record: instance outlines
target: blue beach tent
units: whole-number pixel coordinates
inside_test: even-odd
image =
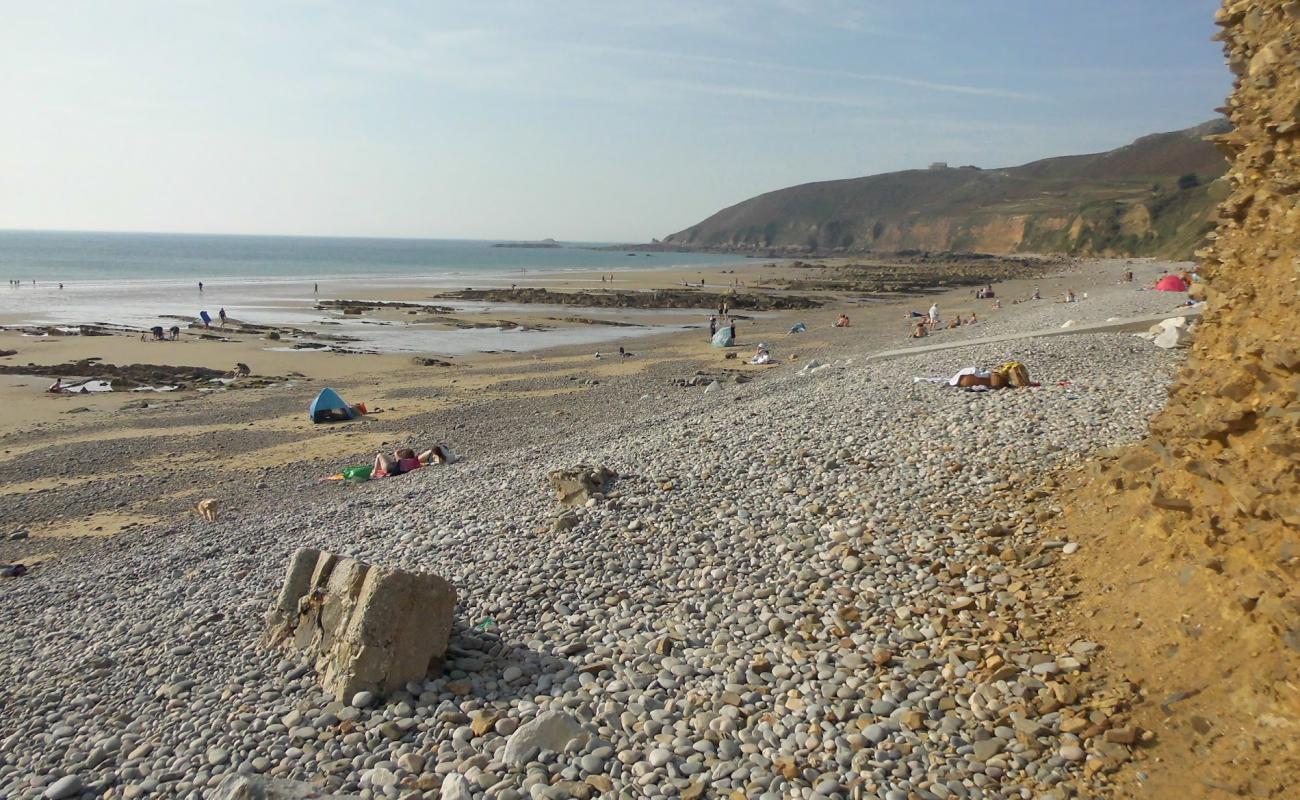
[[[309,412],[311,420],[315,423],[334,420],[349,420],[355,418],[356,414],[332,388],[324,388],[310,405]]]
[[[717,347],[729,347],[733,345],[733,339],[730,326],[726,326],[718,329],[711,341],[712,346]]]

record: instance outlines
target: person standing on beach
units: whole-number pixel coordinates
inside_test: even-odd
[[[718,326],[718,321],[717,316],[711,314],[709,322],[710,341],[716,333]]]
[[[199,280],[198,285],[198,289],[201,293],[203,290],[203,282]]]
[[[928,313],[930,325],[937,325],[939,321],[939,310],[936,301],[930,308]]]
[[[314,283],[313,288],[314,293],[318,293],[319,289],[319,287],[318,283]]]
[[[220,326],[224,331],[225,325],[226,327],[227,314],[223,306],[219,310]]]
[[[736,325],[734,319],[730,322],[730,336],[733,344],[737,343],[736,342]]]

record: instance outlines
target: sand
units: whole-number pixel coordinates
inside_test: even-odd
[[[1114,282],[1124,268],[1135,268],[1144,282],[1168,265],[1089,262],[1073,266],[1061,275],[997,285],[1006,304],[1000,313],[966,289],[883,301],[827,292],[824,309],[763,313],[738,321],[738,358],[729,360],[708,342],[707,312],[670,311],[668,317],[694,327],[592,345],[578,345],[524,353],[481,353],[446,359],[453,366],[417,366],[410,355],[266,351],[266,342],[254,335],[231,335],[232,341],[141,342],[137,335],[35,338],[0,333],[0,348],[20,351],[0,363],[59,364],[96,356],[109,363],[180,364],[224,369],[244,361],[259,375],[277,378],[271,387],[210,392],[114,393],[70,396],[44,394],[49,378],[0,375],[0,401],[9,412],[0,421],[0,477],[9,485],[3,496],[26,501],[0,513],[0,530],[23,527],[34,536],[67,537],[115,532],[126,526],[177,518],[218,486],[248,482],[289,465],[298,473],[323,476],[351,463],[365,463],[380,449],[433,436],[456,446],[456,412],[472,407],[479,418],[499,412],[575,419],[586,413],[583,395],[600,382],[642,380],[649,391],[702,370],[732,369],[758,377],[849,346],[883,349],[909,345],[904,311],[939,303],[945,317],[979,311],[982,323],[927,338],[924,344],[1002,332],[1001,317],[1023,319],[1030,309],[1010,305],[1038,285],[1046,299],[1065,291],[1133,291]],[[306,417],[306,404],[326,384],[378,411],[353,425],[313,425]],[[615,289],[674,286],[684,272],[616,273]],[[754,264],[735,271],[701,271],[708,285],[725,285],[734,279],[752,283],[785,270]],[[568,273],[542,285],[555,290],[601,287],[600,276]],[[371,300],[428,301],[440,290],[409,288],[369,294]],[[746,363],[760,341],[770,346],[780,366],[756,366]],[[1059,316],[1063,311],[1045,299],[1035,313]],[[831,326],[840,313],[849,314],[854,326],[840,330]],[[792,337],[787,331],[796,320],[808,324],[808,333]],[[569,315],[595,316],[577,307],[562,309]],[[634,357],[618,356],[620,342]]]

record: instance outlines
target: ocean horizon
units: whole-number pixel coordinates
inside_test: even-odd
[[[607,250],[598,248],[618,247],[619,243],[585,242],[557,242],[558,247],[499,247],[530,240],[489,240],[263,235],[0,230],[0,271],[6,279],[24,282],[145,281],[211,282],[234,278],[252,280],[444,277],[527,271],[556,271],[664,269],[726,265],[743,261],[743,257],[723,254],[678,252],[649,252],[635,248]]]

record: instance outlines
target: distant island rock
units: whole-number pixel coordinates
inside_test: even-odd
[[[547,238],[539,241],[505,242],[495,243],[491,245],[492,247],[505,248],[535,249],[550,249],[563,247],[562,244],[551,238]]]

